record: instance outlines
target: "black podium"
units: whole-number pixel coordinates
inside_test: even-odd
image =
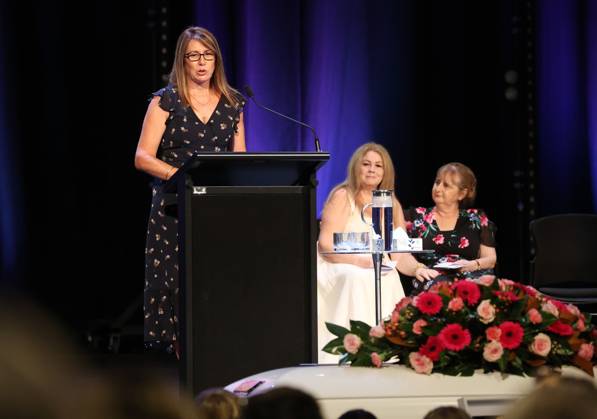
[[[166,185],[167,191],[178,193],[180,295],[181,385],[194,395],[207,387],[220,386],[261,371],[315,361],[317,348],[316,307],[316,170],[329,159],[329,153],[204,153],[191,158]]]

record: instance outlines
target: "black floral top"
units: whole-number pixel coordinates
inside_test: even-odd
[[[163,135],[158,151],[158,158],[174,166],[179,167],[190,157],[195,153],[229,151],[233,150],[234,135],[237,131],[241,112],[245,103],[243,99],[237,106],[230,104],[223,94],[221,96],[216,107],[207,123],[203,123],[196,115],[192,108],[183,105],[176,87],[169,85],[152,94],[160,97],[159,106],[170,114],[166,123],[166,129]]]
[[[483,211],[478,209],[461,209],[454,230],[441,231],[434,218],[434,207],[428,208],[418,207],[408,209],[405,214],[407,233],[411,238],[423,238],[423,249],[428,249],[436,251],[430,254],[421,254],[415,255],[418,261],[433,269],[437,263],[446,262],[452,262],[462,259],[473,260],[478,258],[481,245],[492,247],[496,247],[495,234],[496,228]],[[493,269],[484,269],[465,273],[461,273],[457,270],[448,270],[436,269],[442,274],[436,280],[423,283],[414,279],[413,283],[415,290],[420,292],[422,288],[427,289],[433,282],[460,277],[475,278],[487,274],[493,274]]]

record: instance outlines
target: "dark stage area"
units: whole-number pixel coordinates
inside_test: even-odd
[[[456,160],[471,167],[479,180],[476,206],[483,209],[497,226],[498,276],[527,283],[532,252],[528,222],[541,216],[559,213],[594,213],[597,200],[597,132],[591,124],[597,93],[588,91],[594,53],[585,41],[597,23],[586,1],[571,1],[571,8],[535,1],[509,0],[491,2],[414,0],[357,2],[353,1],[120,1],[82,2],[33,2],[26,7],[14,1],[0,3],[0,74],[1,180],[3,285],[28,296],[58,317],[83,350],[93,354],[99,366],[156,363],[171,371],[172,359],[143,351],[142,297],[144,282],[144,251],[151,193],[149,176],[134,169],[134,155],[150,94],[166,84],[178,35],[186,26],[199,25],[211,29],[221,42],[229,83],[240,89],[249,83],[262,103],[313,125],[331,159],[318,174],[317,217],[331,188],[343,179],[348,158],[359,144],[373,140],[389,149],[396,168],[396,193],[404,208],[431,205],[431,189],[438,166]],[[249,102],[245,109],[248,151],[313,151],[311,132],[264,112]],[[562,39],[578,41],[578,57],[545,53]],[[575,24],[567,28],[559,26],[562,38],[550,36],[546,28],[557,19],[561,7]],[[553,63],[566,61],[575,64],[557,74]],[[568,92],[553,86],[579,80]],[[554,102],[566,104],[568,110],[555,107]]]

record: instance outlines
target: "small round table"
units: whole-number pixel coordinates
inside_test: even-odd
[[[323,255],[362,254],[371,254],[373,259],[375,287],[375,311],[376,325],[380,325],[381,317],[381,272],[383,253],[408,253],[415,254],[434,253],[434,250],[395,250],[383,251],[361,250],[338,250],[340,251],[322,252],[319,253]]]

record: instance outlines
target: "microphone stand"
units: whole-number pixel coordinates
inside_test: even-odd
[[[305,123],[290,117],[272,109],[263,105],[256,101],[254,94],[250,86],[246,85],[245,87],[245,91],[250,99],[259,107],[277,115],[283,118],[287,119],[311,130],[314,137],[314,141],[316,152],[321,152],[320,142],[318,137],[313,127]]]

